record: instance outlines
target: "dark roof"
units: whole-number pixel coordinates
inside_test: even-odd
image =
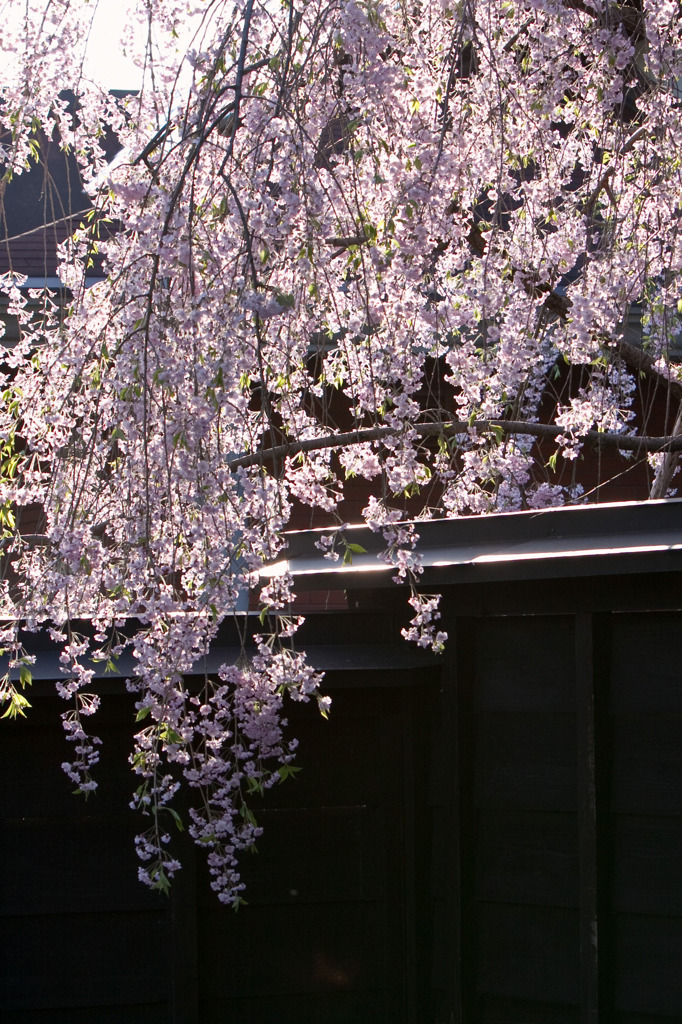
[[[56,248],[75,228],[79,222],[78,214],[89,207],[90,201],[83,190],[75,159],[64,153],[54,141],[43,140],[43,161],[21,174],[13,177],[7,186],[4,199],[4,219],[0,243],[0,272],[11,272],[32,277],[53,277],[56,271]]]
[[[57,264],[56,249],[79,225],[82,213],[91,207],[91,201],[84,190],[77,162],[72,152],[64,152],[57,140],[38,133],[36,139],[40,148],[40,159],[27,170],[13,177],[6,186],[0,230],[0,274],[9,272],[43,281],[55,277]],[[112,159],[120,147],[112,135],[103,141],[107,158]],[[120,100],[130,93],[112,90],[112,95]],[[73,97],[65,94],[69,100],[72,112],[76,113],[77,105]]]
[[[596,505],[414,523],[421,536],[419,545],[424,571],[419,584],[459,595],[466,613],[522,614],[530,593],[535,595],[534,612],[551,612],[552,595],[562,579],[571,589],[566,607],[603,609],[682,607],[682,499]],[[314,544],[326,530],[293,532],[288,535],[288,558],[264,568],[263,577],[288,569],[294,576],[296,590],[329,589],[368,594],[370,603],[339,611],[309,613],[297,641],[315,669],[341,671],[349,677],[361,679],[363,670],[411,672],[438,662],[438,657],[401,641],[392,608],[399,601],[403,619],[410,616],[401,590],[391,582],[395,571],[376,558],[385,544],[364,525],[346,529],[346,539],[367,549],[364,554],[354,553],[352,565],[328,562]],[[253,636],[264,628],[255,611],[238,624],[227,618],[207,657],[194,667],[193,674],[215,673],[222,663],[233,663],[241,656],[241,639],[245,625],[250,638],[247,647],[253,652]],[[36,682],[61,678],[58,647],[42,632],[21,637],[27,649],[37,657],[32,669]],[[136,660],[126,651],[112,673],[104,662],[92,663],[100,690],[119,691],[124,677],[135,674]],[[482,584],[483,603],[475,601],[474,584]],[[91,624],[80,623],[79,632],[92,633]],[[6,671],[6,657],[0,660],[0,671]]]

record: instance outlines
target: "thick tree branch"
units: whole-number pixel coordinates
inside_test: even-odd
[[[231,469],[243,468],[304,453],[334,448],[343,448],[357,444],[399,437],[399,431],[390,426],[378,426],[349,432],[291,442],[243,455],[228,461]],[[448,437],[471,434],[501,433],[505,436],[526,435],[546,440],[554,440],[570,435],[564,428],[555,425],[506,420],[477,420],[472,424],[467,421],[455,421],[415,424],[410,427],[420,437]],[[590,430],[577,436],[576,440],[587,441],[599,448],[609,448],[641,454],[647,452],[682,452],[682,436],[637,436]]]
[[[650,492],[650,499],[656,499],[667,497],[669,489],[678,466],[680,456],[678,451],[667,451],[663,459],[661,464],[658,468]],[[673,429],[673,435],[677,437],[682,433],[682,404],[681,402]]]
[[[584,2],[584,0],[564,0],[564,7],[583,13],[596,20],[602,21],[607,19],[612,26],[621,25],[628,37],[634,41],[640,39],[643,34],[643,20],[641,8],[641,0],[617,0],[605,6],[604,10],[598,10],[593,6]]]
[[[357,234],[350,236],[336,236],[328,237],[324,240],[326,245],[344,249],[353,246],[365,244],[370,240],[365,234]]]

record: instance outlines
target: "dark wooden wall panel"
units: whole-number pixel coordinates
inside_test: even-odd
[[[623,1011],[665,1015],[677,1021],[682,1020],[682,919],[645,915],[620,915],[616,916],[616,1011]]]
[[[28,723],[0,723],[0,927],[3,1018],[14,1024],[382,1024],[679,1024],[682,1017],[682,676],[679,659],[682,613],[667,611],[593,615],[579,606],[571,616],[557,584],[556,616],[524,584],[519,589],[533,614],[492,615],[481,601],[479,617],[442,605],[451,642],[440,666],[415,670],[383,670],[375,653],[358,673],[331,672],[324,686],[334,697],[331,721],[323,722],[312,705],[291,708],[291,731],[300,741],[298,778],[273,789],[256,813],[265,828],[256,856],[243,858],[248,904],[236,915],[216,902],[201,858],[181,836],[185,866],[169,902],[139,887],[132,837],[138,823],[127,807],[134,780],[126,765],[134,729],[131,697],[106,695],[100,721],[104,741],[99,794],[89,802],[75,799],[58,765],[69,755],[57,718],[64,705],[52,696],[37,699]],[[329,643],[358,617],[321,619],[320,634]],[[367,643],[373,621],[368,611],[357,625]],[[636,594],[615,589],[612,598],[634,606]]]
[[[475,880],[475,897],[470,912],[476,937],[475,982],[460,1022],[526,1024],[536,1021],[551,1024],[577,1021],[579,994],[579,893],[577,815],[578,795],[573,621],[569,615],[515,615],[473,619],[471,727],[474,731],[473,834],[461,842],[470,844]]]
[[[480,991],[487,994],[508,996],[531,1001],[568,1004],[577,1002],[579,987],[579,928],[577,911],[537,906],[482,904],[479,910],[479,938],[478,955]]]
[[[71,1007],[67,1009],[56,1007],[42,1010],[26,1009],[16,1011],[3,1006],[3,1024],[169,1024],[173,1019],[169,1014],[168,1001],[164,1000],[156,1003],[143,1003],[133,1006],[127,1002],[108,1007],[99,1005]]]
[[[574,713],[573,622],[571,616],[511,615],[507,617],[489,617],[478,621],[475,644],[476,683],[474,695],[474,708],[477,712],[502,711],[518,713],[557,712]]]
[[[682,916],[682,817],[638,816],[618,815],[614,822],[614,838],[615,858],[613,878],[613,905],[615,910],[636,913]]]
[[[682,615],[678,612],[660,611],[652,613],[627,614],[621,613],[612,615],[612,674],[615,682],[611,694],[611,709],[614,714],[675,712],[682,713],[681,667],[679,653],[682,636]]]
[[[118,1005],[122,1014],[124,1006],[152,1002],[160,1002],[166,994],[164,983],[167,974],[164,935],[166,924],[166,912],[106,913],[96,912],[51,915],[3,917],[0,948],[11,953],[12,969],[4,979],[2,997],[5,1008],[15,1010],[71,1007],[76,1014],[79,1007],[109,1006]]]
[[[168,901],[147,891],[137,880],[138,861],[132,844],[137,822],[128,807],[134,779],[126,764],[132,740],[133,701],[127,694],[109,697],[95,727],[103,740],[98,792],[87,800],[72,794],[73,787],[59,766],[70,754],[58,716],[66,705],[57,696],[36,698],[28,719],[4,724],[0,755],[0,848],[3,854],[0,875],[0,938],[3,1011],[15,1020],[99,1024],[111,1020],[168,1022],[173,989]]]
[[[373,1024],[379,1020],[412,1022],[410,1006],[428,999],[432,919],[428,880],[417,886],[416,877],[430,871],[430,843],[417,840],[430,834],[429,779],[433,691],[414,673],[415,693],[379,687],[361,690],[335,688],[333,676],[326,681],[334,696],[331,722],[322,722],[313,707],[292,708],[292,729],[299,738],[299,776],[267,794],[265,809],[257,814],[265,827],[257,856],[243,858],[248,904],[235,915],[225,912],[206,894],[200,899],[198,937],[200,1020],[228,1024],[315,1023],[319,1020]],[[423,943],[415,937],[428,931]]]
[[[345,900],[373,900],[379,898],[383,888],[380,877],[368,870],[372,855],[383,842],[383,827],[376,810],[363,805],[348,807],[336,806],[317,808],[268,808],[258,812],[258,821],[265,831],[257,846],[257,854],[243,856],[243,876],[248,888],[248,906],[283,904],[339,902]],[[329,871],[310,871],[311,864],[328,865]],[[302,857],[301,838],[305,836],[306,854]]]
[[[199,941],[200,989],[203,981],[217,999],[240,999],[279,996],[283,1007],[295,996],[318,993],[369,992],[376,989],[382,936],[372,907],[360,902],[306,904],[301,902],[287,906],[251,906],[241,909],[236,919],[212,915],[210,931],[201,927]]]
[[[38,696],[28,693],[33,705],[27,718],[3,723],[0,751],[3,767],[3,784],[0,793],[0,814],[1,818],[36,819],[64,814],[71,818],[83,818],[89,815],[125,814],[136,783],[127,761],[133,742],[134,699],[126,693],[105,695],[101,713],[90,721],[93,731],[102,736],[101,758],[97,776],[99,787],[96,794],[87,801],[73,798],[73,786],[60,768],[61,763],[70,759],[72,745],[66,742],[59,715],[69,707],[66,702],[56,696]],[[32,751],[35,756],[27,756],[27,751]]]
[[[634,1013],[620,1011],[616,1011],[613,1016],[614,1024],[679,1024],[679,1014],[675,1013],[673,1016],[667,1015],[663,1016],[659,1015]]]
[[[574,717],[566,714],[509,712],[478,714],[476,721],[476,807],[565,813],[577,809],[576,778],[577,762]]]
[[[280,998],[264,996],[242,1000],[231,998],[221,1000],[213,997],[203,998],[200,1003],[200,1017],[202,1024],[279,1024],[316,1024],[320,1022],[327,1024],[374,1024],[379,1021],[388,1021],[383,1012],[380,991],[371,992],[339,992],[332,1003],[326,994],[311,995],[298,994],[295,999],[285,1002]]]
[[[618,1024],[649,1024],[649,1019],[682,1020],[682,671],[679,658],[679,643],[682,638],[682,615],[678,611],[612,616],[611,698],[610,707],[613,736],[613,874],[615,1011]]]
[[[489,902],[532,903],[547,906],[577,907],[579,887],[577,825],[576,815],[542,813],[522,811],[487,810],[479,814],[478,841],[477,899]]]
[[[480,1018],[481,1024],[580,1024],[580,1013],[579,1008],[536,1001],[531,1002],[524,1000],[513,999],[502,997],[492,997],[484,996],[481,1001]]]
[[[133,814],[122,815],[87,814],[77,818],[65,814],[36,818],[6,819],[0,824],[0,840],[2,847],[3,880],[0,884],[0,898],[5,914],[67,914],[85,903],[89,910],[104,913],[128,909],[132,911],[158,909],[158,902],[137,880],[137,862],[134,855],[112,857],[112,843],[117,848],[132,850],[135,831]],[[50,857],[34,857],[27,866],[27,851],[49,849]],[[78,808],[77,798],[70,796],[71,809]],[[97,808],[97,801],[92,798],[88,805]]]
[[[635,716],[615,715],[613,724],[614,738],[613,809],[615,813],[650,815],[675,815],[680,813],[682,786],[682,714],[642,714]]]

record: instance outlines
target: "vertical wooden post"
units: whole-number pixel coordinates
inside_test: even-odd
[[[414,760],[415,754],[412,715],[411,694],[407,688],[403,688],[400,693],[402,760],[402,843],[404,930],[405,940],[404,953],[405,957],[404,970],[404,1019],[411,1024],[416,1024],[418,1016],[416,974],[417,948],[417,919],[415,875],[416,871],[415,844],[417,839],[415,825]]]
[[[578,808],[580,887],[580,946],[581,1024],[603,1024],[607,1021],[611,1002],[610,967],[611,956],[608,911],[610,880],[610,867],[608,813],[609,746],[607,742],[607,715],[608,670],[603,654],[606,648],[606,637],[597,634],[596,623],[604,630],[608,630],[607,618],[579,612],[575,617],[575,654],[577,707]]]
[[[171,972],[171,990],[170,995],[172,1024],[197,1024],[199,1018],[198,995],[198,946],[196,905],[197,899],[196,859],[193,843],[185,842],[182,858],[183,868],[174,879],[169,902],[169,921],[171,932],[170,964]]]
[[[454,879],[458,924],[456,935],[456,985],[455,1018],[456,1024],[475,1024],[479,1019],[476,982],[475,833],[474,794],[475,755],[474,688],[475,658],[474,646],[475,636],[473,620],[458,616],[448,628],[454,651],[450,682],[452,691],[451,712],[453,716],[453,767],[455,776],[456,852],[456,868]]]

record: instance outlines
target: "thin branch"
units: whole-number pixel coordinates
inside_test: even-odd
[[[527,30],[533,22],[533,18],[529,16],[520,28],[506,43],[503,48],[503,52],[510,53],[521,36],[525,35]]]
[[[143,161],[148,166],[148,158],[160,144],[162,144],[168,136],[174,129],[174,124],[169,121],[160,128],[148,142],[142,151],[132,161],[132,167]]]
[[[10,242],[35,234],[37,232],[45,231],[50,228],[70,224],[75,218],[84,216],[94,210],[94,207],[87,207],[80,211],[76,211],[45,223],[40,224],[35,227],[13,235],[5,237],[0,240],[3,245]]]
[[[243,15],[244,22],[240,50],[237,65],[237,70],[234,88],[235,95],[234,100],[234,118],[232,132],[228,145],[227,158],[231,157],[233,152],[236,134],[239,124],[239,116],[242,97],[241,87],[246,65],[246,56],[248,45],[250,28],[253,10],[254,0],[248,0]]]

